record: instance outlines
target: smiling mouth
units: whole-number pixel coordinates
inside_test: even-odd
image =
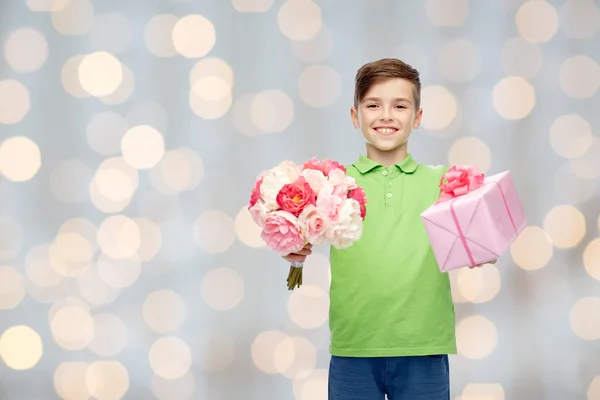
[[[397,128],[389,127],[378,127],[374,129],[380,134],[385,135],[390,135],[395,133],[399,130]]]

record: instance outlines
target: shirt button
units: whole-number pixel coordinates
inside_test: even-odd
[[[387,176],[388,175],[388,171],[386,170],[384,170],[383,173],[384,176]]]
[[[393,197],[392,196],[392,193],[388,193],[387,196],[389,198]]]

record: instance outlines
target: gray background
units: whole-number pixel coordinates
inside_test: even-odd
[[[325,399],[328,362],[327,293],[329,281],[327,248],[319,248],[307,261],[303,288],[290,293],[286,289],[287,264],[264,246],[245,209],[255,175],[286,158],[300,163],[311,157],[329,157],[349,165],[365,150],[361,134],[352,128],[349,117],[355,72],[363,63],[382,57],[398,57],[417,67],[422,73],[424,122],[411,138],[409,150],[420,163],[476,163],[487,175],[511,169],[530,224],[496,266],[451,272],[457,314],[458,356],[452,356],[452,399],[600,399],[600,179],[599,86],[600,11],[595,1],[441,0],[414,1],[354,0],[232,0],[180,1],[0,0],[0,360],[0,398],[13,400],[80,399]]]

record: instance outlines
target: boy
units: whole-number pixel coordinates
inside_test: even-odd
[[[418,71],[398,59],[383,59],[363,65],[356,74],[354,106],[350,109],[353,127],[361,130],[366,142],[366,156],[361,156],[346,170],[366,192],[368,208],[361,239],[349,248],[342,250],[331,249],[330,327],[331,335],[329,378],[329,400],[383,400],[386,394],[389,400],[446,400],[450,399],[448,354],[456,354],[454,307],[448,275],[440,272],[419,214],[439,198],[439,181],[448,168],[440,166],[419,165],[407,151],[407,141],[413,129],[417,129],[421,121],[420,94],[421,85]],[[312,252],[308,245],[303,251],[283,257],[289,261],[302,261]]]

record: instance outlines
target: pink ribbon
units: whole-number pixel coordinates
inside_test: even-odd
[[[454,209],[454,202],[460,197],[455,197],[449,204],[451,214],[453,219],[460,239],[466,252],[470,262],[471,262],[471,266],[477,265],[474,259],[471,251],[468,245],[466,237],[459,223],[458,218]],[[490,184],[496,184],[500,191],[503,201],[506,210],[510,221],[512,226],[516,233],[518,233],[518,231],[508,204],[507,200],[500,184],[496,181],[492,181],[490,182],[486,182],[483,186]]]

